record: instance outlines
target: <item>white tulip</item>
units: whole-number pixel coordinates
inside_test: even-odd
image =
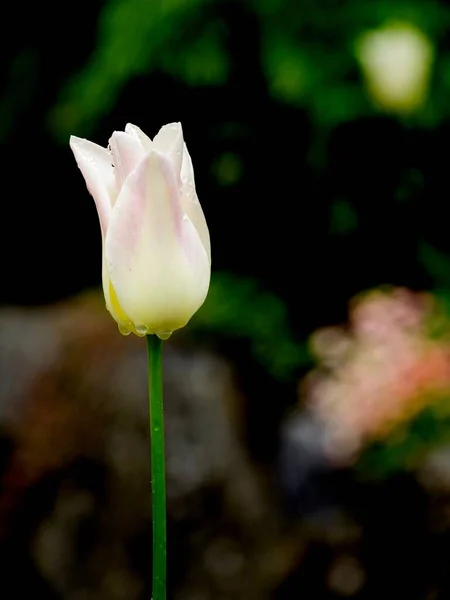
[[[106,306],[124,334],[132,332],[138,335],[155,334],[166,340],[173,331],[184,326],[204,302],[209,288],[211,263],[209,231],[196,193],[192,162],[183,139],[181,124],[173,123],[163,127],[152,141],[136,126],[128,124],[124,132],[114,131],[107,150],[87,140],[71,136],[70,145],[88,188],[95,201],[100,221],[103,244],[103,268],[102,279]]]

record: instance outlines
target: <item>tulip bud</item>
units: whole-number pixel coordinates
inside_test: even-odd
[[[369,94],[374,103],[385,111],[400,114],[409,114],[420,108],[425,102],[428,92],[431,67],[434,55],[433,48],[430,41],[423,32],[408,23],[393,23],[374,31],[367,32],[359,39],[356,49],[356,54],[362,68]]]
[[[152,141],[136,126],[128,124],[124,132],[115,131],[109,141],[109,148],[105,149],[87,140],[71,136],[70,145],[97,208],[102,234],[102,284],[107,308],[125,335],[132,332],[139,336],[153,333],[166,340],[175,330],[184,326],[204,302],[209,288],[211,259],[209,233],[205,218],[196,194],[192,162],[183,139],[181,124],[173,123],[163,127]]]

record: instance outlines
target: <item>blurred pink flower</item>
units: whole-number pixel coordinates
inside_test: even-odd
[[[349,328],[328,328],[317,331],[311,338],[312,349],[320,364],[306,379],[303,385],[303,393],[307,402],[326,429],[328,449],[332,457],[346,461],[355,457],[365,443],[384,438],[399,424],[417,415],[424,406],[450,395],[450,346],[448,340],[443,337],[433,339],[429,332],[430,323],[439,308],[437,300],[430,295],[418,294],[405,289],[376,290],[356,298],[351,304]]]

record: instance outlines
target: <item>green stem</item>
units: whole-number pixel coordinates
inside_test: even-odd
[[[147,335],[148,358],[150,433],[151,467],[152,495],[153,539],[153,600],[165,600],[166,596],[166,501],[165,478],[165,455],[164,432],[162,376],[162,354],[161,350],[162,342],[156,335]]]

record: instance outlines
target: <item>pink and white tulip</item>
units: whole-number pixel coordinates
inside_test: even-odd
[[[183,139],[181,124],[173,123],[163,127],[152,141],[136,126],[128,124],[124,132],[114,131],[107,150],[87,140],[71,136],[70,145],[97,208],[102,234],[103,261],[102,278],[106,305],[122,333],[132,332],[137,335],[156,334],[163,339],[168,338],[172,332],[184,326],[204,302],[209,288],[211,263],[209,231],[196,192],[192,162]]]

